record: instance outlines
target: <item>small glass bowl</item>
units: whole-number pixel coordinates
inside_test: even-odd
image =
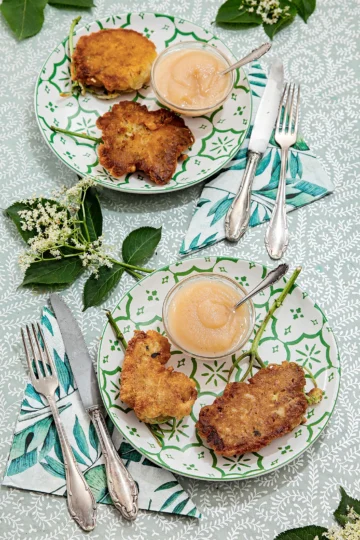
[[[245,288],[229,277],[214,273],[201,273],[189,277],[182,280],[170,289],[165,298],[162,311],[162,318],[166,334],[171,342],[180,350],[195,358],[210,359],[212,360],[219,359],[232,354],[240,350],[250,337],[254,327],[255,321],[255,310],[254,305],[251,299],[246,302],[249,312],[249,327],[246,333],[236,344],[233,348],[220,354],[211,355],[207,354],[202,355],[192,351],[188,350],[175,340],[169,327],[168,314],[169,307],[174,297],[181,288],[191,282],[202,280],[211,281],[217,281],[233,287],[240,295],[240,299],[247,295],[248,293]]]
[[[219,108],[228,98],[233,89],[235,82],[235,78],[234,71],[229,73],[229,85],[227,90],[222,97],[222,98],[212,105],[205,108],[182,107],[173,103],[164,97],[159,91],[156,85],[156,69],[164,58],[166,56],[178,51],[187,50],[203,50],[209,52],[222,60],[225,64],[224,69],[231,66],[232,62],[220,51],[214,46],[209,45],[206,43],[195,41],[187,41],[183,42],[177,43],[167,48],[159,54],[152,66],[151,75],[151,82],[152,88],[159,102],[173,111],[186,116],[196,117],[208,114]]]

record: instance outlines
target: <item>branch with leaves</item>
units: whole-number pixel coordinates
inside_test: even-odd
[[[261,369],[266,367],[266,365],[262,360],[258,351],[261,338],[268,324],[276,310],[281,307],[286,297],[292,290],[296,280],[302,269],[301,267],[297,267],[294,271],[290,278],[286,283],[284,288],[277,299],[273,303],[255,334],[250,349],[243,352],[235,361],[229,371],[228,378],[228,382],[229,382],[234,371],[243,360],[247,359],[249,360],[249,364],[244,374],[240,380],[240,382],[244,382],[248,376],[253,376],[253,369]],[[305,370],[308,374],[314,386],[314,388],[305,395],[309,405],[317,404],[322,400],[323,394],[322,390],[317,387],[317,383],[315,378],[308,368],[304,367]]]
[[[220,26],[229,27],[233,29],[247,29],[256,26],[262,25],[266,34],[272,39],[275,34],[293,22],[298,13],[305,23],[315,10],[316,6],[316,0],[228,0],[219,8],[215,22]]]
[[[133,231],[124,239],[122,246],[122,260],[117,260],[112,256],[110,247],[105,244],[103,233],[103,216],[94,181],[87,178],[77,183],[74,187],[59,191],[53,199],[33,198],[16,202],[5,211],[15,224],[20,234],[28,245],[28,249],[19,256],[19,264],[25,272],[22,286],[36,286],[52,288],[56,286],[69,286],[88,269],[90,275],[85,283],[83,298],[84,309],[101,304],[104,299],[118,284],[124,272],[139,280],[154,270],[142,266],[153,254],[161,238],[161,228],[143,227]]]
[[[47,5],[61,9],[65,8],[70,9],[78,8],[83,9],[90,8],[94,6],[93,0],[31,0],[31,2],[27,0],[2,0],[0,7],[0,11],[8,25],[14,33],[16,37],[20,40],[33,36],[39,33],[43,25],[45,9]]]
[[[293,529],[280,533],[274,540],[359,540],[360,536],[360,501],[349,496],[342,487],[340,487],[341,497],[340,503],[334,514],[335,519],[339,525],[334,525],[327,529],[325,527],[312,525],[300,528]]]

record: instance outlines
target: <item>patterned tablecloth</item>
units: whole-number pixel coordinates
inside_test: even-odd
[[[0,539],[64,540],[85,538],[138,540],[148,538],[193,540],[216,539],[272,540],[277,533],[290,527],[314,523],[327,525],[339,499],[338,484],[354,495],[360,492],[359,458],[360,448],[360,425],[359,303],[358,270],[360,260],[359,193],[356,183],[359,141],[356,137],[356,117],[359,105],[356,77],[356,69],[359,53],[356,42],[358,8],[355,1],[318,0],[318,8],[307,26],[299,19],[275,38],[272,52],[262,61],[265,68],[276,55],[284,61],[286,77],[302,83],[301,131],[336,185],[335,194],[289,215],[291,239],[287,259],[292,265],[303,264],[299,283],[320,305],[328,316],[340,346],[343,371],[341,391],[334,416],[324,434],[307,453],[291,464],[267,476],[241,482],[211,483],[179,479],[203,513],[202,520],[143,512],[133,524],[123,522],[112,507],[99,507],[97,529],[88,535],[81,532],[69,517],[64,499],[3,488],[0,493]],[[1,208],[34,193],[46,195],[62,184],[73,185],[76,176],[54,156],[40,135],[33,111],[33,93],[37,75],[50,50],[67,34],[70,22],[78,13],[47,7],[45,26],[40,34],[18,44],[2,22],[0,27],[1,81],[0,89],[1,147]],[[20,325],[38,316],[46,297],[16,288],[22,279],[16,255],[23,246],[9,221],[1,218],[0,251],[0,332],[0,455],[4,469],[16,418],[26,379],[19,336]],[[145,224],[163,225],[163,239],[153,264],[160,266],[175,259],[201,187],[200,185],[180,192],[151,198],[104,190],[100,196],[105,215],[105,232],[110,243],[115,244],[132,229]],[[82,13],[85,22],[114,13],[145,10],[168,13],[189,19],[210,29],[220,0],[204,0],[121,2],[96,0],[97,7]],[[91,352],[95,355],[104,319],[100,309],[90,309],[81,316],[81,293],[83,283],[79,282],[64,293],[79,319]],[[265,226],[252,228],[237,246],[221,243],[207,250],[206,254],[234,255],[269,264],[263,243]],[[214,28],[216,32],[239,57],[267,39],[261,28],[238,32]],[[114,305],[133,281],[126,276],[109,301],[109,307]]]

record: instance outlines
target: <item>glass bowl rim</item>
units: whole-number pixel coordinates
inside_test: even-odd
[[[167,323],[167,309],[170,304],[169,300],[178,287],[189,281],[201,278],[214,277],[229,282],[242,292],[245,297],[248,292],[244,287],[232,278],[228,276],[224,276],[215,272],[201,272],[189,276],[181,280],[177,283],[169,290],[164,299],[162,309],[162,322],[167,336],[172,344],[186,354],[192,357],[201,359],[214,360],[230,356],[241,349],[248,341],[251,335],[255,325],[255,307],[252,299],[247,300],[246,303],[249,307],[249,315],[250,321],[249,328],[243,339],[237,343],[234,347],[225,353],[212,356],[194,353],[186,349],[182,346],[174,339],[172,334],[169,330],[169,326]]]
[[[171,109],[175,109],[178,111],[191,112],[195,113],[202,112],[205,114],[214,110],[221,106],[228,98],[234,87],[235,83],[235,69],[229,73],[231,77],[231,83],[228,92],[220,100],[208,107],[182,107],[172,102],[164,97],[163,96],[156,86],[154,73],[157,65],[159,65],[159,60],[163,58],[168,52],[178,47],[182,47],[190,44],[203,47],[215,52],[220,55],[229,67],[233,64],[226,55],[220,50],[206,42],[191,40],[186,41],[182,41],[169,46],[162,51],[160,53],[156,58],[151,67],[151,85],[156,96],[163,104]]]

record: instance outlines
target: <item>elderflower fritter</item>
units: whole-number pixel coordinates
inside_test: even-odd
[[[290,16],[289,10],[289,6],[285,6],[284,8],[281,8],[279,0],[243,0],[238,10],[243,10],[245,5],[246,10],[250,13],[256,12],[255,13],[261,16],[263,23],[271,25],[277,23],[279,19],[286,18]]]

